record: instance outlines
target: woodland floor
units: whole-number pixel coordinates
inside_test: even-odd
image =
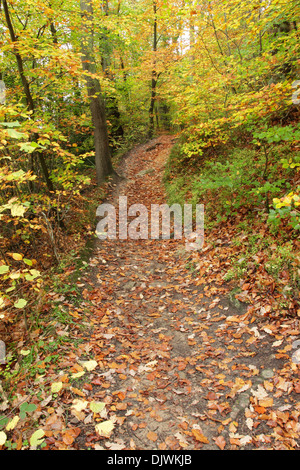
[[[300,444],[298,419],[300,412],[300,400],[299,367],[295,360],[300,330],[297,321],[291,320],[280,322],[253,314],[253,306],[232,300],[224,283],[219,282],[218,273],[206,275],[206,268],[210,262],[209,244],[197,255],[186,251],[182,240],[115,240],[97,241],[92,257],[77,283],[83,293],[80,305],[64,304],[74,317],[74,325],[59,334],[73,335],[79,341],[65,347],[65,355],[60,365],[61,372],[56,377],[53,369],[52,382],[64,384],[56,395],[45,395],[39,418],[39,427],[46,431],[46,449],[204,450],[213,449],[299,449]],[[110,199],[117,204],[119,195],[128,196],[128,204],[139,203],[146,205],[165,202],[164,188],[161,180],[165,163],[172,145],[172,136],[162,136],[132,150],[123,161],[120,170],[125,178],[112,185]],[[91,412],[90,402],[105,403],[103,411]],[[228,242],[228,234],[219,233],[218,245],[225,246]],[[81,311],[85,316],[81,325]]]

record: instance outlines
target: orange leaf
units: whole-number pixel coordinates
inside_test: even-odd
[[[120,403],[116,404],[116,409],[119,410],[126,410],[127,408],[127,404],[125,403]]]
[[[262,414],[266,411],[264,407],[256,405],[257,406],[254,406],[255,411],[260,414]]]
[[[71,433],[68,429],[63,435],[63,442],[67,445],[71,445],[74,441],[74,437],[73,433]]]
[[[226,446],[226,442],[223,436],[219,436],[216,438],[214,438],[214,440],[217,446],[222,450],[224,450],[225,446]]]
[[[126,396],[126,393],[122,392],[118,392],[117,396],[118,396],[120,400],[124,400]]]
[[[70,428],[63,432],[63,437],[62,435],[63,441],[66,445],[71,445],[79,434],[80,434],[81,430],[79,427],[73,427],[75,428]]]
[[[75,387],[70,387],[70,390],[74,393],[82,397],[84,397],[87,395],[84,392]]]
[[[260,406],[265,408],[270,407],[274,406],[273,405],[273,398],[269,398],[265,399],[259,400],[259,404]]]
[[[154,442],[156,441],[158,437],[156,433],[152,431],[149,431],[147,435],[147,438],[152,441]]]
[[[192,429],[192,433],[197,441],[198,441],[205,444],[209,444],[209,443],[208,439],[204,436],[202,432],[196,429]]]

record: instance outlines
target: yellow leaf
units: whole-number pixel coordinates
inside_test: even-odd
[[[13,253],[12,255],[13,259],[18,261],[23,259],[23,255],[22,255],[18,253]]]
[[[22,350],[24,349],[20,350],[20,354],[23,356],[28,356],[29,355],[31,351],[29,350]]]
[[[109,437],[114,428],[114,423],[110,420],[107,420],[94,426],[96,431],[100,436]]]
[[[72,408],[79,412],[85,410],[88,404],[88,401],[78,399],[74,399],[72,406]]]
[[[12,280],[19,279],[21,275],[21,274],[20,272],[14,272],[9,275],[10,279],[14,279]]]
[[[32,435],[30,439],[30,443],[31,447],[36,447],[42,443],[44,439],[43,438],[45,434],[44,430],[40,429],[36,431],[32,434]]]
[[[72,376],[70,377],[74,378],[78,378],[82,377],[85,373],[86,372],[82,371],[77,373],[72,374]]]
[[[19,204],[15,204],[11,206],[11,215],[14,217],[23,217],[24,213],[26,212],[26,208],[23,206]]]
[[[6,441],[7,437],[5,433],[6,432],[1,431],[0,434],[0,446],[4,445]]]
[[[95,413],[100,413],[105,408],[106,404],[104,402],[100,402],[92,401],[89,406],[91,411],[93,411]]]
[[[15,416],[6,426],[6,430],[9,431],[14,429],[17,425],[20,419],[19,416]]]
[[[259,400],[259,405],[266,408],[274,406],[273,405],[273,398],[267,398],[265,399]]]
[[[52,382],[51,389],[51,393],[59,393],[63,386],[63,383],[61,382],[54,382],[53,384]]]
[[[79,363],[84,367],[89,371],[90,371],[94,370],[97,366],[98,365],[97,361],[93,360],[89,360],[91,361],[83,361]]]

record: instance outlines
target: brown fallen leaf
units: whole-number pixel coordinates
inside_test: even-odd
[[[196,440],[200,442],[205,444],[209,444],[209,442],[207,438],[205,437],[201,431],[196,429],[192,429],[192,433]]]
[[[62,435],[63,442],[67,445],[72,445],[77,436],[79,435],[81,431],[80,428],[76,427],[72,428],[70,428],[65,430]]]
[[[70,390],[74,393],[82,397],[84,397],[87,395],[84,392],[75,387],[70,387]]]
[[[116,405],[116,409],[119,410],[126,410],[127,408],[127,404],[125,403],[117,403]]]
[[[152,431],[149,431],[147,435],[147,438],[152,441],[155,442],[156,442],[158,437],[156,433]]]
[[[225,446],[226,446],[226,442],[223,436],[218,436],[217,438],[213,438],[213,439],[218,447],[222,450],[224,450]]]

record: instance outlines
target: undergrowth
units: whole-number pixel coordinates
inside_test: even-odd
[[[174,145],[165,170],[164,181],[169,204],[180,203],[205,204],[205,238],[211,243],[215,243],[210,237],[230,235],[229,245],[238,247],[237,254],[232,256],[229,261],[230,266],[224,266],[224,281],[239,283],[257,275],[257,267],[263,264],[263,271],[266,277],[271,278],[276,290],[288,304],[290,299],[298,298],[300,287],[299,231],[300,227],[299,186],[299,176],[300,154],[296,146],[290,142],[280,141],[269,146],[266,159],[266,150],[257,142],[250,144],[241,144],[221,149],[217,159],[205,154],[194,158],[187,163],[184,158],[181,144]],[[260,287],[257,281],[258,288],[262,293],[265,288],[264,284]]]

